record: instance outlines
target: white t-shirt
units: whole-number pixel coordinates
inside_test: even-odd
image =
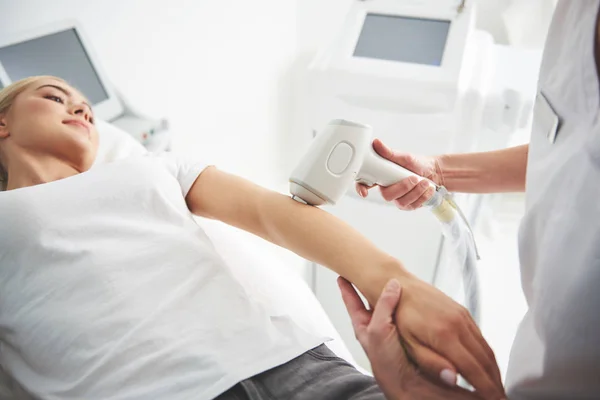
[[[307,333],[285,316],[273,317],[268,308],[253,301],[222,260],[186,206],[185,196],[205,165],[197,163],[186,163],[165,154],[143,156],[100,166],[79,175],[49,183],[0,193],[0,361],[4,369],[33,396],[44,399],[170,399],[212,399],[240,381],[283,363],[322,343],[324,339]]]
[[[528,161],[526,213],[520,231],[520,252],[523,288],[530,308],[520,326],[513,346],[507,378],[507,389],[510,400],[533,399],[600,399],[600,120],[600,88],[595,61],[596,21],[600,4],[598,0],[569,0],[558,4],[547,41],[541,73]],[[552,142],[554,115],[560,119],[560,125]]]

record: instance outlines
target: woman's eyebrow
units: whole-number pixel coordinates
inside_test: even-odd
[[[56,89],[60,91],[66,95],[70,97],[71,95],[71,93],[69,91],[62,87],[57,85],[49,84],[44,84],[36,89],[36,91],[45,87],[51,87]],[[86,105],[90,110],[91,112],[92,108],[87,102],[83,101],[82,103]]]

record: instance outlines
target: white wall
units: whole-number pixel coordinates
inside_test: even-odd
[[[296,44],[297,54],[293,65],[290,71],[291,83],[295,95],[292,106],[294,111],[291,117],[292,125],[285,141],[285,151],[289,156],[285,168],[291,171],[310,141],[311,133],[303,131],[304,106],[307,100],[305,89],[305,72],[310,62],[317,52],[335,33],[343,21],[349,7],[353,0],[297,0],[297,10],[296,17],[297,35]]]
[[[290,111],[290,102],[285,83],[287,71],[294,58],[296,34],[295,0],[262,0],[258,2],[239,0],[200,1],[188,0],[106,0],[89,1],[59,0],[50,2],[43,0],[12,1],[0,0],[0,36],[8,31],[26,29],[64,18],[75,18],[81,21],[93,43],[111,80],[143,111],[168,116],[174,129],[176,150],[204,157],[227,169],[269,186],[279,185],[286,175],[279,165],[283,155],[280,150],[281,132],[285,130],[285,117]]]

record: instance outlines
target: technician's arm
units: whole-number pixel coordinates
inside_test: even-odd
[[[437,158],[441,172],[441,183],[451,192],[482,193],[513,192],[523,192],[525,188],[525,179],[529,145],[523,145],[515,147],[494,151],[478,153],[456,154],[443,155]]]
[[[194,184],[186,199],[189,208],[196,215],[221,221],[245,230],[290,250],[307,259],[328,267],[357,286],[371,304],[376,303],[386,283],[393,278],[397,279],[403,287],[403,301],[397,312],[402,315],[403,326],[409,327],[405,340],[414,358],[422,369],[438,379],[442,370],[447,370],[443,376],[460,372],[479,392],[484,398],[497,399],[503,397],[503,389],[494,356],[467,311],[437,289],[408,273],[400,262],[376,247],[369,241],[345,223],[319,208],[303,205],[286,196],[265,189],[250,182],[210,166],[200,176]]]
[[[520,191],[525,191],[525,179],[529,145],[525,145],[496,151],[460,154],[450,154],[432,157],[426,157],[395,151],[376,139],[373,143],[373,147],[378,154],[387,159],[414,172],[419,175],[447,188],[451,192],[486,193]],[[426,180],[420,180],[414,177],[410,177],[390,186],[380,188],[382,196],[385,200],[394,202],[401,210],[413,210],[420,207],[433,195],[433,191]],[[357,183],[357,191],[365,198],[368,194],[368,188]]]

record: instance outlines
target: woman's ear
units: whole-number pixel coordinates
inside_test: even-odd
[[[0,139],[4,139],[10,136],[6,122],[6,119],[4,115],[0,115]]]

